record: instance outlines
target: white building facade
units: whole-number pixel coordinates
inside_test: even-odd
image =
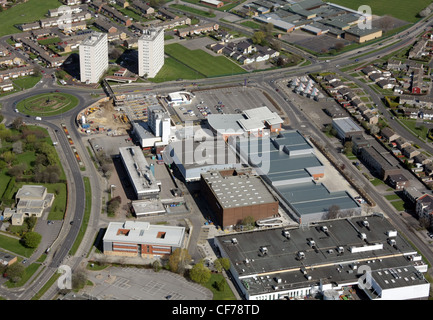
[[[154,78],[160,70],[164,64],[164,29],[160,28],[150,28],[143,31],[142,35],[138,41],[138,69],[140,77],[145,76],[149,78]]]
[[[79,48],[80,64],[80,76],[81,82],[92,83],[97,83],[108,67],[108,49],[107,34],[95,32],[90,35],[91,36],[82,42]]]

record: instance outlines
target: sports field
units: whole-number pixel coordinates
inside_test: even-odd
[[[13,7],[0,13],[0,36],[22,32],[13,25],[34,22],[42,18],[46,18],[45,13],[46,15],[49,9],[57,8],[62,4],[57,0],[28,0],[27,2],[16,5]]]
[[[179,44],[175,43],[173,44],[165,45],[165,53],[171,57],[199,73],[205,77],[212,77],[244,73],[246,72],[243,68],[223,56],[213,56],[199,49],[197,50],[190,50]]]
[[[340,5],[356,10],[358,9],[360,5],[367,5],[371,7],[373,15],[383,16],[384,15],[389,15],[402,20],[409,22],[415,22],[420,19],[417,16],[417,14],[431,3],[431,0],[410,0],[412,1],[404,0],[365,0],[361,1],[357,0],[333,0],[330,2]]]

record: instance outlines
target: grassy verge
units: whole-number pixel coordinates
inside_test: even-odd
[[[212,12],[214,10],[212,9],[210,7],[208,11],[201,10],[184,5],[176,4],[171,4],[170,7],[184,11],[190,12],[190,13],[205,17],[209,18],[213,18],[217,16]]]
[[[23,256],[27,258],[31,256],[35,249],[33,248],[27,248],[22,245],[19,239],[18,239],[0,234],[0,239],[1,247],[4,249],[15,253],[15,254]]]
[[[31,265],[26,268],[22,277],[21,276],[21,280],[15,283],[9,280],[3,285],[7,287],[8,288],[15,288],[23,286],[38,269],[39,269],[40,265],[39,263],[32,263]]]
[[[72,256],[75,254],[79,247],[87,229],[88,224],[90,217],[92,202],[92,195],[91,190],[90,181],[88,177],[84,177],[85,195],[86,199],[85,200],[85,208],[83,220],[78,234],[73,246],[72,247],[70,251],[70,255]]]
[[[60,273],[55,273],[50,279],[41,289],[35,296],[33,296],[31,300],[39,300],[45,293],[57,280],[61,275]]]
[[[215,287],[215,283],[217,283],[221,281],[225,277],[220,273],[213,273],[212,272],[211,277],[207,283],[204,286],[212,291],[213,295],[213,300],[236,300],[236,298],[228,284],[226,283],[225,287],[223,291],[218,291]]]

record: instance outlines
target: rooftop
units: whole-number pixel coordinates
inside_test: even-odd
[[[140,147],[136,146],[131,147],[123,147],[119,148],[119,152],[124,163],[129,176],[132,181],[135,190],[137,194],[142,194],[159,192],[159,188],[158,184],[142,151]]]
[[[372,271],[415,265],[407,257],[418,254],[393,227],[383,215],[373,215],[369,216],[346,219],[330,220],[314,224],[290,228],[279,228],[219,236],[215,238],[217,243],[228,256],[232,264],[250,295],[256,295],[284,289],[293,289],[322,284],[334,283],[340,285],[347,283],[357,283],[358,277],[355,265],[368,264]],[[306,277],[307,273],[311,278]]]
[[[128,221],[124,222],[111,222],[108,227],[104,236],[104,241],[120,241],[126,243],[138,243],[158,245],[175,246],[180,247],[184,238],[185,228],[183,227],[160,225],[152,225],[148,222],[132,221]]]
[[[272,203],[277,201],[270,192],[265,184],[259,176],[253,175],[249,172],[235,171],[231,174],[226,173],[229,171],[210,171],[212,172],[202,173],[202,178],[213,192],[218,200],[220,205],[224,208],[239,207],[257,204]]]
[[[362,131],[362,130],[353,120],[348,117],[343,117],[345,118],[341,118],[333,119],[332,122],[337,126],[344,132],[353,132]]]

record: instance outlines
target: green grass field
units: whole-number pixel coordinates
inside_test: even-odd
[[[164,65],[155,78],[148,78],[149,81],[158,83],[160,82],[171,81],[179,79],[183,79],[192,80],[197,79],[204,78],[204,76],[192,69],[172,58],[168,57],[169,58],[165,58]]]
[[[416,16],[420,11],[427,7],[431,2],[430,0],[413,0],[409,2],[406,0],[364,0],[360,2],[359,0],[333,0],[332,3],[344,6],[356,10],[358,9],[360,5],[367,5],[371,7],[373,15],[389,15],[402,20],[409,22],[416,22],[420,18]]]
[[[206,77],[212,77],[244,73],[246,72],[243,68],[223,56],[213,56],[200,49],[196,50],[190,50],[179,44],[175,43],[176,44],[170,44],[165,46],[165,52],[166,54]]]
[[[203,10],[201,10],[184,5],[178,4],[171,4],[170,7],[189,12],[193,14],[210,18],[212,18],[216,16],[212,11],[214,10],[214,8],[210,8],[206,10],[206,8],[203,8]]]
[[[78,98],[72,95],[59,92],[54,93],[46,93],[33,96],[18,102],[17,109],[21,112],[28,115],[35,116],[51,116],[60,114],[74,108],[78,105]]]
[[[14,26],[14,25],[18,24],[34,22],[40,19],[45,18],[45,15],[48,11],[48,9],[58,8],[61,4],[58,0],[29,0],[29,1],[15,6],[11,8],[0,13],[0,36],[17,33],[21,31]]]

